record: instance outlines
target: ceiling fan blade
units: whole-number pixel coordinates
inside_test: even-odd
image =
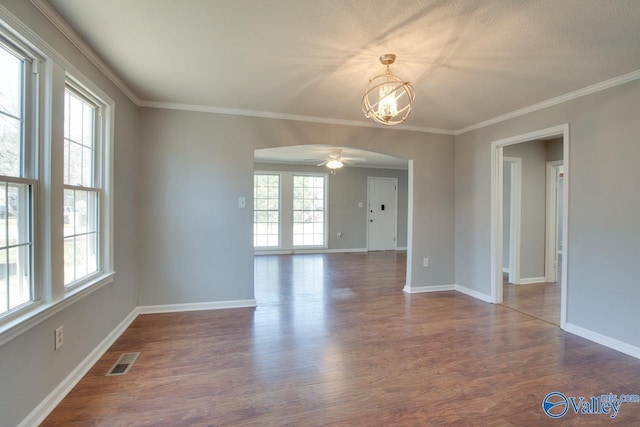
[[[366,158],[356,157],[342,157],[342,160],[350,161],[355,162],[364,162],[368,160]]]
[[[328,163],[329,160],[326,160],[318,164],[316,165],[318,166],[323,166],[327,163]]]

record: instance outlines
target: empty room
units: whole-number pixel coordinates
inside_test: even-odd
[[[481,0],[364,1],[302,0],[0,0],[0,426],[475,425],[640,425],[640,167],[640,3],[634,0]]]

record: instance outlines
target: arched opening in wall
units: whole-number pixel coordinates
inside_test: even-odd
[[[492,297],[495,302],[555,324],[561,326],[566,322],[567,259],[568,255],[566,242],[568,217],[566,208],[568,199],[567,182],[569,142],[568,137],[568,126],[564,125],[499,141],[493,143],[494,156],[492,165],[494,184],[492,188]]]
[[[343,146],[321,145],[302,145],[261,149],[254,151],[254,198],[246,202],[254,208],[253,239],[255,255],[254,274],[255,295],[258,305],[303,295],[315,298],[351,298],[359,291],[401,292],[407,278],[407,243],[410,239],[409,208],[412,196],[409,186],[410,161],[389,155]]]

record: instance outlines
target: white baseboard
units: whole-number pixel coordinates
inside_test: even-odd
[[[534,277],[530,278],[521,278],[518,282],[517,284],[520,285],[534,284],[541,283],[545,283],[546,279],[545,277]]]
[[[567,322],[563,329],[568,332],[618,351],[633,357],[640,359],[640,348],[617,340],[579,326]]]
[[[258,250],[254,251],[254,255],[260,256],[263,255],[283,255],[306,254],[312,254],[335,253],[360,253],[369,251],[365,248],[347,248],[341,249],[337,248],[331,249],[326,249],[321,248],[317,249],[299,249],[277,250]]]
[[[472,297],[488,303],[492,303],[492,299],[491,296],[469,288],[459,285],[454,285],[456,291],[457,291]]]
[[[447,285],[427,286],[423,286],[417,287],[404,285],[403,292],[412,294],[415,293],[440,292],[445,291],[451,291],[455,290],[455,285]]]
[[[176,312],[221,309],[256,307],[257,304],[255,299],[249,299],[247,300],[241,300],[219,301],[195,303],[173,304],[161,305],[139,306],[138,311],[139,314],[165,313]]]
[[[27,427],[36,426],[43,422],[44,420],[73,388],[95,364],[109,348],[129,326],[134,321],[138,314],[137,307],[130,314],[116,326],[90,354],[50,393],[17,427]]]
[[[397,247],[396,250],[399,251],[407,251],[407,247],[406,246],[404,247]]]

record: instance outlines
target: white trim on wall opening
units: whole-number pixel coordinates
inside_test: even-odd
[[[546,215],[545,222],[546,226],[545,243],[545,282],[557,282],[557,275],[557,233],[559,218],[557,218],[557,179],[559,170],[558,167],[563,167],[563,160],[551,161],[546,163]]]
[[[522,158],[512,157],[503,157],[503,164],[507,162],[510,166],[511,175],[510,191],[510,208],[509,253],[509,282],[515,284],[520,284],[520,259],[521,209]]]
[[[534,140],[546,139],[554,136],[563,138],[564,177],[563,208],[563,235],[564,255],[562,259],[562,268],[560,322],[560,327],[566,330],[567,318],[567,289],[569,246],[568,232],[569,190],[569,123],[491,142],[491,261],[491,299],[493,303],[502,303],[503,273],[503,201],[503,148],[506,146]]]

